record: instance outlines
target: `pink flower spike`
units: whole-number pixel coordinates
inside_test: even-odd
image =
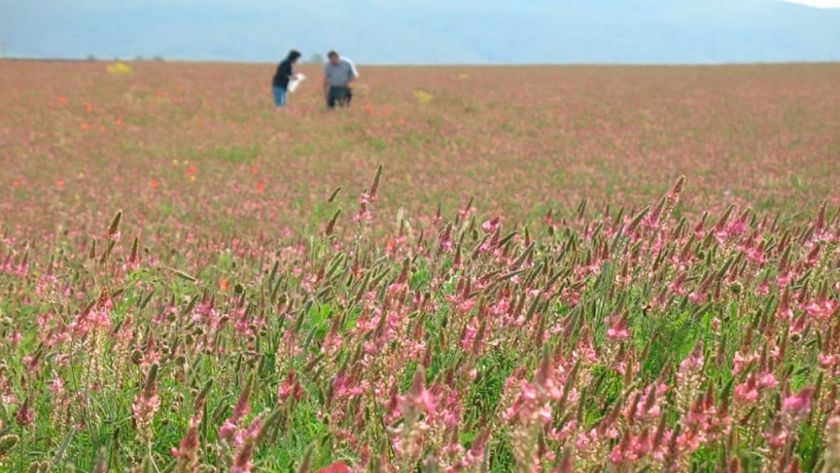
[[[353,473],[354,470],[348,466],[345,462],[339,461],[331,464],[326,467],[320,469],[315,473]]]
[[[802,420],[810,413],[813,397],[815,392],[814,388],[809,386],[804,388],[797,393],[784,399],[782,403],[782,412],[785,417],[793,423],[797,423]]]
[[[225,423],[219,430],[219,437],[226,440],[230,441],[234,436],[237,430],[237,426],[228,419]]]

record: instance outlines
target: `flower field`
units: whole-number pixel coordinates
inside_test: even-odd
[[[270,66],[161,63],[48,63],[0,60],[0,472],[530,472],[840,472],[840,65],[680,67],[361,67],[352,109],[327,113],[315,79],[303,84],[280,113],[271,108]]]

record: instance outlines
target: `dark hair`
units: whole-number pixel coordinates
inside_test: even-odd
[[[295,60],[300,58],[302,56],[301,55],[300,51],[293,49],[289,52],[288,57],[291,60]]]
[[[334,57],[338,57],[338,53],[334,50],[330,50],[332,51],[329,51],[328,56],[330,58]]]

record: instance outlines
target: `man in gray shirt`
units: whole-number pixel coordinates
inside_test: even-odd
[[[350,59],[342,57],[335,51],[329,51],[328,56],[329,60],[325,67],[324,78],[324,90],[328,108],[332,109],[337,105],[343,107],[349,105],[352,98],[352,91],[350,87],[359,76],[354,64]]]

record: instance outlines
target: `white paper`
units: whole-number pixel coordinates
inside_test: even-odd
[[[301,73],[298,73],[297,75],[293,77],[289,84],[288,89],[289,93],[294,93],[295,91],[301,83],[305,80],[305,76]]]

